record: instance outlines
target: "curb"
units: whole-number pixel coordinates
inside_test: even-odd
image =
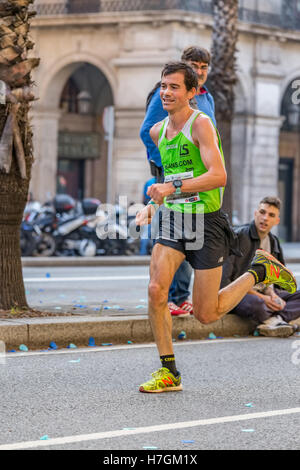
[[[102,257],[22,257],[21,259],[23,267],[45,267],[66,266],[64,267],[73,266],[112,266],[149,265],[151,256],[104,256]]]
[[[23,267],[40,267],[79,266],[132,266],[130,265],[139,266],[146,266],[150,264],[151,256],[105,256],[101,257],[21,257]],[[286,263],[300,263],[300,257],[286,256],[285,259]]]
[[[59,348],[66,348],[71,342],[80,347],[88,346],[89,337],[94,337],[96,345],[101,345],[102,343],[125,344],[129,341],[136,343],[154,342],[154,340],[148,318],[137,316],[133,319],[128,317],[90,317],[52,317],[28,319],[0,320],[0,340],[5,343],[6,350],[18,348],[20,344],[25,344],[30,350],[48,348],[51,341],[55,342]],[[255,331],[255,324],[248,320],[243,319],[233,314],[228,314],[216,322],[204,326],[192,316],[179,318],[173,318],[173,338],[177,339],[180,332],[185,331],[187,340],[203,339],[208,338],[209,333],[213,333],[217,337],[247,336]],[[294,322],[300,326],[300,319]]]

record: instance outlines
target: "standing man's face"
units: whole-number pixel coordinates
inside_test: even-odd
[[[204,62],[192,61],[186,61],[194,70],[197,74],[198,78],[198,85],[200,89],[203,86],[207,80],[208,70],[209,70],[209,66],[208,64]]]
[[[254,218],[257,231],[259,235],[266,236],[271,230],[274,226],[278,225],[280,221],[279,212],[278,208],[272,205],[264,203],[259,205],[258,209],[255,212]]]

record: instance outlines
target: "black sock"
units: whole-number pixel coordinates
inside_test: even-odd
[[[165,367],[170,370],[171,373],[175,376],[179,375],[178,374],[177,367],[176,369],[175,356],[173,355],[163,355],[165,356],[160,356],[161,364],[162,362],[162,367]]]
[[[264,265],[260,264],[253,264],[248,271],[249,272],[253,275],[255,279],[255,283],[257,284],[264,281],[266,276],[266,269]]]

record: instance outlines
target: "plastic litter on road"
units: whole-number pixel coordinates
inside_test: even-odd
[[[94,347],[95,345],[95,339],[92,337],[90,337],[88,342],[88,346],[90,347]]]
[[[77,347],[75,344],[71,343],[67,346],[67,348],[72,349],[78,348]]]
[[[45,436],[40,437],[40,440],[49,440],[49,436],[47,435],[43,435]]]
[[[181,340],[186,339],[187,336],[185,331],[182,330],[179,334],[178,336],[178,340],[179,339]]]
[[[253,407],[253,403],[248,403],[244,405],[247,407],[252,408]]]
[[[210,332],[208,336],[208,339],[216,339],[216,335],[212,332]]]
[[[26,345],[22,344],[19,346],[19,350],[21,351],[25,351],[24,352],[28,351],[28,347]]]
[[[55,342],[53,341],[51,341],[49,345],[49,348],[54,350],[58,349],[58,348]]]

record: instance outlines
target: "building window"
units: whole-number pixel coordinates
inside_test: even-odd
[[[68,0],[68,12],[71,13],[90,13],[99,12],[100,8],[100,0]]]
[[[292,81],[287,88],[284,94],[281,105],[281,114],[285,119],[282,126],[282,130],[288,132],[295,132],[299,131],[300,127],[300,102],[299,104],[300,94],[299,88],[300,82],[300,77]]]
[[[67,113],[78,113],[78,95],[80,91],[75,82],[71,77],[67,82],[63,90],[61,97],[60,104],[60,108],[64,110]]]

